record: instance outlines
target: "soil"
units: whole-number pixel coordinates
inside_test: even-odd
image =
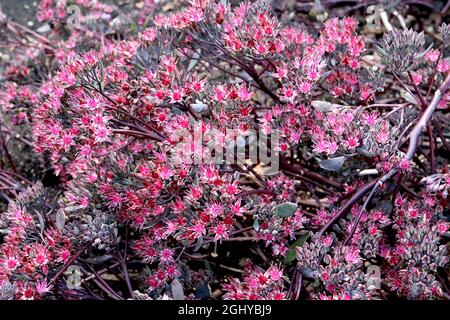
[[[36,27],[37,23],[35,18],[39,1],[37,0],[1,0],[0,3],[2,10],[7,16],[12,18],[16,22],[27,25],[29,27]]]

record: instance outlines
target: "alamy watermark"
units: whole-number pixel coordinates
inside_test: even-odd
[[[370,265],[367,269],[368,278],[367,283],[367,284],[369,288],[377,289],[381,289],[381,270],[379,266],[374,265]]]
[[[204,124],[199,121],[193,123],[189,128],[176,130],[170,137],[170,141],[176,141],[175,145],[171,148],[169,160],[173,165],[194,164],[214,164],[219,165],[223,164],[230,165],[258,164],[264,167],[263,175],[273,175],[279,172],[279,130],[273,129],[269,134],[261,130],[255,130],[251,129],[244,131],[237,129],[217,129],[211,128],[205,132]]]
[[[65,273],[67,275],[66,284],[68,288],[72,290],[81,288],[82,278],[82,273],[80,267],[76,265],[72,265],[67,268],[67,269]]]
[[[81,22],[82,12],[81,7],[75,4],[68,5],[66,0],[57,0],[57,4],[62,6],[65,8],[67,16],[66,21],[66,25],[68,29],[81,29]]]
[[[75,5],[71,5],[67,7],[67,11],[68,17],[66,23],[68,28],[73,29],[79,29],[81,28],[81,24],[80,20],[81,16],[81,9],[79,6]]]
[[[369,5],[366,10],[367,15],[366,18],[366,23],[369,29],[373,30],[382,28],[382,19],[381,17],[384,11],[384,9],[377,5]],[[69,29],[81,29],[81,21],[82,11],[80,6],[73,4],[66,7],[66,11],[67,15],[66,24]],[[59,3],[65,6],[67,5],[67,0],[58,0]]]

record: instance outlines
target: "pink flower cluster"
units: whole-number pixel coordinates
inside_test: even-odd
[[[282,300],[286,298],[286,293],[283,289],[283,269],[281,269],[277,266],[273,265],[266,270],[261,270],[249,263],[246,264],[242,280],[236,279],[230,279],[230,283],[224,284],[222,288],[228,292],[224,295],[224,299],[229,300]]]
[[[71,256],[71,240],[58,229],[52,222],[45,206],[45,195],[42,185],[36,185],[22,193],[15,201],[9,205],[8,211],[4,212],[0,220],[0,225],[8,231],[0,247],[0,287],[1,299],[16,299],[26,300],[41,299],[53,289],[52,281],[56,270],[67,262]],[[37,205],[42,202],[41,208]]]

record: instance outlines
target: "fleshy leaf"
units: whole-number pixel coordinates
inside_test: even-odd
[[[58,210],[55,217],[55,226],[59,231],[63,231],[65,224],[65,215],[63,210]]]
[[[296,248],[298,247],[302,247],[303,245],[309,237],[309,233],[301,236],[290,246],[287,252],[284,260],[284,264],[288,265],[289,264],[295,260],[296,256]]]
[[[346,159],[346,157],[344,156],[340,156],[338,157],[332,158],[324,160],[321,160],[319,163],[320,167],[325,170],[330,171],[336,172],[340,171]]]
[[[286,202],[279,205],[278,204],[277,211],[277,215],[281,217],[288,217],[294,215],[298,208],[298,205],[294,203],[290,202]]]
[[[327,112],[329,112],[333,110],[333,104],[329,102],[316,100],[314,101],[312,101],[311,105],[315,110],[326,113]]]
[[[185,300],[185,297],[183,288],[180,282],[176,279],[174,279],[171,284],[171,289],[174,300]]]

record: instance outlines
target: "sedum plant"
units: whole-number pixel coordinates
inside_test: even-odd
[[[40,2],[38,20],[52,23],[44,37],[2,15],[0,39],[23,56],[7,64],[2,73],[0,103],[11,138],[19,126],[31,128],[33,152],[41,158],[40,166],[53,171],[57,182],[49,204],[43,198],[46,189],[39,183],[22,192],[27,183],[12,160],[0,178],[9,207],[0,216],[4,237],[0,249],[0,298],[5,299],[202,299],[211,297],[229,299],[389,299],[396,296],[411,299],[448,298],[448,190],[450,186],[448,155],[450,149],[447,129],[449,92],[448,25],[439,27],[441,43],[429,44],[424,34],[411,29],[386,32],[374,48],[359,31],[357,18],[330,18],[312,28],[276,16],[269,1],[240,1],[235,5],[226,1],[194,0],[168,14],[151,1],[143,1],[141,10],[95,1],[73,1],[82,10],[78,26],[68,25],[64,3],[48,0]],[[230,271],[241,271],[240,279]],[[101,276],[110,273],[114,281]]]

